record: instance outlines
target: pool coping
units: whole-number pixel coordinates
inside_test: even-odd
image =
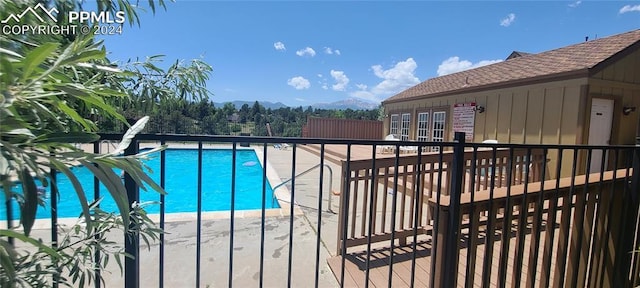
[[[280,208],[268,208],[264,209],[265,217],[282,217],[291,215],[291,204],[286,200],[291,198],[290,190],[284,184],[273,191],[274,196],[278,202]],[[259,162],[266,171],[268,181],[272,188],[282,182],[277,172],[269,162],[264,163],[263,146],[257,147],[236,147],[236,150],[254,150]],[[166,213],[164,218],[165,222],[180,222],[197,220],[197,212],[184,212]],[[201,220],[222,220],[231,218],[231,210],[224,211],[201,211]],[[245,210],[234,210],[234,218],[257,218],[262,217],[262,209],[249,209]],[[51,218],[44,218],[40,219],[36,219],[32,229],[45,229],[51,227]],[[79,217],[62,217],[58,219],[58,225],[65,226],[70,226],[78,224]],[[169,149],[198,149],[196,144],[167,143]],[[203,146],[203,150],[225,149],[232,150],[232,145],[226,144],[208,144]],[[149,213],[147,216],[156,223],[160,223],[160,213]],[[155,148],[159,144],[153,143],[141,143],[140,149],[147,148]],[[303,215],[304,213],[297,204],[293,206],[293,215]],[[7,227],[7,220],[0,220],[0,226]],[[15,224],[19,224],[19,219],[13,219]],[[19,227],[13,227],[13,229],[22,229]],[[273,183],[279,183],[274,185]]]

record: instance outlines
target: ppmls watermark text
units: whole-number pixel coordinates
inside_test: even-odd
[[[58,22],[58,10],[55,8],[46,8],[43,4],[39,3],[33,7],[29,6],[19,13],[13,13],[0,21],[2,28],[0,31],[5,35],[11,34],[16,35],[33,34],[31,35],[86,35],[90,34],[99,35],[118,35],[122,34],[123,25],[126,20],[124,11],[111,12],[105,11],[98,12],[92,11],[69,11],[67,17],[68,23],[63,24]],[[25,17],[29,17],[32,21],[25,20]]]

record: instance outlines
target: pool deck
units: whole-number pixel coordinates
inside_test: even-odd
[[[267,211],[263,226],[260,211],[237,211],[233,220],[233,247],[230,247],[232,219],[228,212],[205,213],[201,228],[200,287],[229,287],[229,264],[232,253],[232,284],[236,287],[257,287],[260,280],[261,231],[264,230],[264,244],[263,287],[282,287],[287,285],[289,268],[288,257],[292,252],[291,277],[291,287],[313,286],[316,268],[316,255],[319,240],[319,276],[318,283],[320,287],[336,287],[338,284],[327,263],[327,259],[333,256],[337,239],[337,214],[329,211],[328,195],[332,196],[331,211],[338,211],[339,197],[332,194],[331,190],[339,191],[340,166],[327,161],[333,170],[332,187],[328,187],[329,172],[325,170],[322,202],[321,237],[318,239],[318,214],[319,168],[295,179],[295,189],[288,184],[275,191],[284,190],[283,195],[290,196],[293,191],[297,205],[292,217],[289,212],[285,202],[284,209]],[[168,214],[165,228],[164,287],[194,287],[196,283],[197,244],[196,213]],[[141,287],[159,287],[159,242],[147,247],[141,244],[140,269]],[[280,181],[286,181],[292,174],[294,148],[276,149],[270,144],[266,159]],[[295,175],[320,163],[319,157],[300,148],[295,148]],[[109,271],[102,273],[108,287],[121,287],[124,279],[112,259]],[[41,221],[32,234],[46,241],[51,238],[49,230],[44,228],[46,221]],[[194,148],[194,145],[170,144],[170,148]],[[263,145],[252,145],[261,155]],[[220,145],[205,145],[205,148],[224,148]],[[277,185],[271,175],[270,179],[272,186]],[[93,148],[87,145],[87,151]],[[120,236],[114,235],[115,241]],[[290,245],[291,234],[293,241]]]

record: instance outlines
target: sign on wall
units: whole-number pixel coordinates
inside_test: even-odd
[[[476,103],[472,102],[470,103],[460,103],[454,104],[453,111],[453,128],[454,132],[465,132],[465,141],[469,142],[473,142],[474,129],[475,117],[475,111]]]

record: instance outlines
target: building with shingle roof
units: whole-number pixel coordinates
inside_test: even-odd
[[[487,140],[496,140],[501,143],[545,144],[634,144],[639,134],[640,107],[640,29],[535,54],[514,51],[505,61],[426,80],[381,102],[385,110],[385,134],[396,134],[403,139],[422,141],[451,141],[455,131],[467,132],[467,141],[480,142]]]
[[[520,51],[513,51],[506,59],[506,60],[510,60],[511,59],[528,55],[530,55],[533,53],[529,53]]]

